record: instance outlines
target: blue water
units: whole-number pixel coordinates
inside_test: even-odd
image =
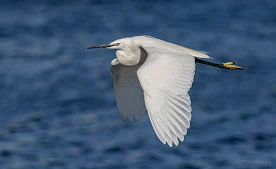
[[[155,169],[211,169],[215,168],[228,169],[274,169],[276,165],[276,68],[276,2],[272,0],[251,0],[237,1],[233,0],[155,1],[103,1],[23,1],[1,1],[0,12],[0,169],[7,169],[102,169],[106,168]],[[244,71],[229,71],[197,64],[194,83],[190,93],[192,101],[193,115],[190,128],[184,142],[177,147],[170,148],[159,141],[155,134],[147,117],[132,123],[123,123],[115,106],[109,67],[110,62],[115,56],[115,50],[85,50],[88,46],[108,43],[119,38],[137,35],[149,35],[192,48],[208,52],[216,63],[234,61],[243,67]]]

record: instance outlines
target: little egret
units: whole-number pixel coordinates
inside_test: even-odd
[[[116,58],[111,63],[111,73],[113,80],[113,88],[118,109],[123,120],[127,120],[132,122],[133,118],[137,120],[147,112],[153,128],[157,136],[163,144],[168,144],[171,148],[174,143],[177,147],[179,140],[183,141],[189,127],[190,127],[191,113],[192,110],[190,97],[188,93],[192,85],[195,72],[195,62],[226,69],[243,69],[239,66],[235,66],[233,62],[218,64],[198,59],[199,58],[209,59],[210,58],[206,53],[187,48],[148,36],[136,36],[119,39],[114,41],[109,44],[88,47],[88,49],[101,48],[116,49]]]

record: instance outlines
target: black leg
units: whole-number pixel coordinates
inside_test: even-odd
[[[236,70],[242,70],[244,69],[239,66],[233,65],[235,64],[234,62],[230,62],[219,64],[206,61],[195,58],[195,62],[202,63],[200,64],[205,64],[211,66],[219,68],[229,69]]]

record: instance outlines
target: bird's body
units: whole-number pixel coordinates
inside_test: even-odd
[[[131,66],[136,65],[139,63],[140,57],[141,57],[145,56],[142,54],[147,54],[149,51],[145,53],[143,50],[153,50],[154,52],[159,51],[165,51],[169,53],[183,55],[187,54],[198,58],[211,58],[204,52],[202,52],[187,48],[171,43],[155,38],[148,36],[134,36],[136,37],[125,38],[117,40],[111,43],[112,44],[123,42],[128,45],[125,45],[116,52],[116,55],[118,60],[121,64]]]
[[[188,93],[192,85],[195,72],[195,63],[196,59],[201,58],[209,59],[210,58],[206,53],[187,48],[174,44],[155,38],[147,36],[135,36],[114,41],[107,45],[93,46],[89,48],[102,48],[117,49],[116,54],[116,58],[111,63],[111,69],[113,80],[113,87],[117,106],[123,120],[133,121],[133,118],[138,119],[147,111],[154,130],[161,142],[170,146],[179,144],[178,138],[182,142],[190,126],[191,112],[192,111],[190,97]],[[230,66],[235,66],[231,61],[225,65],[219,65],[225,68],[234,69],[240,69]]]

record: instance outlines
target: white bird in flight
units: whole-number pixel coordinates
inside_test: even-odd
[[[195,72],[195,62],[226,69],[243,69],[239,66],[235,66],[233,62],[218,64],[198,59],[199,58],[210,59],[210,57],[204,52],[191,49],[148,36],[136,36],[119,39],[114,41],[109,44],[88,47],[88,49],[97,48],[101,48],[116,49],[116,58],[111,63],[111,72],[113,80],[113,88],[117,106],[123,120],[127,120],[132,122],[133,118],[138,119],[147,112],[153,128],[157,136],[163,144],[167,143],[171,148],[174,143],[177,147],[179,141],[184,141],[184,137],[187,133],[187,129],[190,127],[191,113],[192,110],[190,97],[188,93],[192,85]]]

